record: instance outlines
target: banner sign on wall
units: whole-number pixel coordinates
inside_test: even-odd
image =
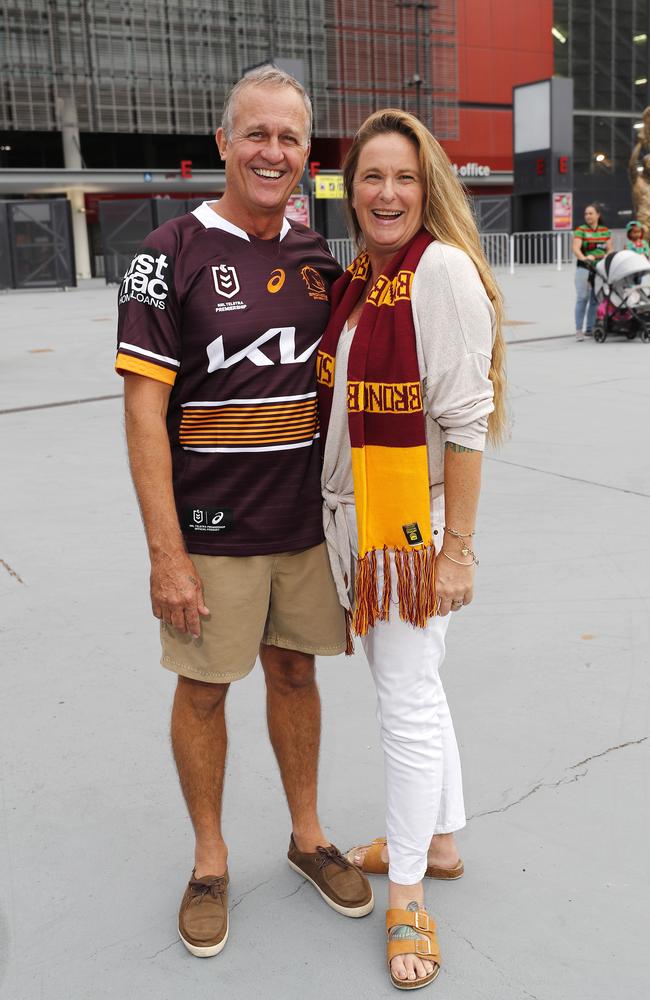
[[[287,218],[302,224],[307,227],[310,227],[309,197],[304,194],[294,194],[290,196],[284,213]]]
[[[552,224],[553,230],[562,231],[572,229],[573,210],[572,197],[572,191],[552,194]]]
[[[344,199],[345,195],[344,191],[343,176],[340,172],[339,174],[317,174],[314,178],[314,193],[316,198],[321,199]]]

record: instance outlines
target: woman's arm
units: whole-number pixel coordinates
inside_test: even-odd
[[[469,552],[473,547],[472,534],[476,519],[481,479],[481,467],[488,417],[493,408],[493,386],[488,376],[492,346],[494,314],[477,271],[470,259],[459,249],[441,245],[428,251],[427,261],[422,260],[416,274],[413,297],[421,346],[421,367],[427,379],[425,397],[428,416],[439,425],[445,440],[443,476],[444,485],[446,532],[435,565],[437,596],[440,600],[439,614],[445,615],[471,601],[473,596],[474,564]],[[431,265],[421,274],[422,262]]]
[[[572,247],[572,251],[575,257],[579,260],[585,261],[587,259],[582,251],[582,239],[579,237],[574,237]]]
[[[451,610],[459,610],[461,606],[471,603],[473,596],[475,565],[473,556],[474,548],[473,534],[476,520],[481,481],[482,452],[447,441],[445,448],[444,463],[445,529],[442,548],[436,559],[435,568],[436,594],[439,601],[439,614],[444,616]],[[464,549],[469,550],[467,555],[463,554]]]

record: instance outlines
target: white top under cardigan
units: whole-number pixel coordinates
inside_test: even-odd
[[[444,448],[447,441],[480,451],[484,450],[488,416],[493,410],[493,387],[488,377],[494,333],[494,312],[474,264],[463,250],[435,241],[424,252],[415,271],[411,297],[418,361],[422,381],[431,499],[440,496],[444,490]],[[324,530],[339,598],[344,607],[350,608],[350,598],[345,579],[351,587],[353,579],[353,554],[358,546],[355,538],[351,540],[344,505],[354,505],[354,495],[347,410],[347,376],[348,358],[356,327],[349,329],[345,324],[337,348],[332,406],[321,481],[324,501]]]

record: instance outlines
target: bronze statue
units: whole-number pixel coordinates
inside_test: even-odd
[[[630,178],[634,216],[642,225],[646,233],[650,232],[650,106],[643,111],[643,127],[638,131],[637,142],[632,153],[629,163]]]

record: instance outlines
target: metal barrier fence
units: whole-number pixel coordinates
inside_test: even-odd
[[[480,236],[483,249],[488,261],[492,267],[504,267],[508,265],[509,257],[509,237],[507,233],[485,233]],[[344,268],[348,267],[358,252],[352,240],[348,239],[332,239],[327,241],[333,256]]]
[[[503,232],[480,233],[481,244],[488,262],[494,268],[508,268],[513,275],[516,266],[539,265],[550,265],[559,270],[574,263],[574,257],[572,251],[573,231],[547,231],[517,232],[510,234]],[[353,242],[348,239],[335,239],[328,241],[332,254],[343,267],[348,267],[356,254]],[[612,230],[612,241],[615,251],[624,247],[625,230]]]
[[[163,223],[186,213],[201,204],[202,199],[191,198],[187,199],[154,198],[150,199],[109,200],[100,201],[99,213],[104,262],[103,270],[95,269],[96,276],[104,276],[107,284],[120,283],[129,264],[149,233]]]
[[[68,288],[76,285],[74,253],[70,205],[67,199],[14,200],[0,201],[0,288]]]
[[[563,265],[571,263],[573,259],[572,248],[573,232],[534,231],[530,232],[517,232],[510,235],[509,244],[508,260],[510,273],[514,273],[515,266],[524,265],[550,264],[561,270]]]
[[[509,244],[509,237],[507,233],[503,232],[493,232],[488,233],[481,233],[480,238],[483,251],[490,266],[495,268],[506,266],[508,262]]]
[[[329,239],[328,243],[331,253],[343,268],[347,268],[351,264],[358,252],[353,241],[349,239]]]

